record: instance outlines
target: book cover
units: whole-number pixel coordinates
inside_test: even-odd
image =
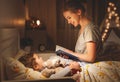
[[[71,54],[64,51],[64,49],[67,49],[58,45],[56,45],[56,50],[55,51],[58,56],[63,55],[65,55],[69,57],[69,59],[71,59],[75,61],[80,61],[79,58]]]

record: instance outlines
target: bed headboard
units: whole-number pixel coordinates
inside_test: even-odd
[[[0,58],[3,58],[9,56],[14,56],[20,48],[19,39],[19,33],[18,29],[14,28],[3,28],[1,29],[0,30]]]
[[[3,79],[5,79],[5,76],[3,75],[5,75],[3,71],[3,66],[1,62],[3,61],[1,60],[5,60],[3,59],[9,56],[13,56],[16,55],[16,54],[20,48],[19,39],[19,33],[18,29],[14,28],[1,28],[0,31],[0,74],[1,78],[0,76],[0,81]]]

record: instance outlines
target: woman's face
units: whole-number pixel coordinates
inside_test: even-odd
[[[43,67],[43,61],[42,57],[38,56],[40,55],[34,54],[33,57],[35,59],[36,65],[35,64],[34,69],[39,70],[41,70]]]
[[[64,14],[63,15],[68,22],[68,24],[71,24],[75,27],[79,25],[80,19],[80,13],[78,12],[74,13],[70,11],[66,11],[62,13]]]

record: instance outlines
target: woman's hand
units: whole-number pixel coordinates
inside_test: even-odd
[[[69,56],[63,55],[65,54],[60,54],[61,57],[67,59],[69,59]]]
[[[66,59],[69,59],[69,56],[68,56],[63,53],[62,53],[58,56],[60,56]],[[70,54],[74,52],[68,49],[67,49],[62,50],[67,53],[71,53]]]
[[[77,62],[71,62],[69,66],[71,70],[71,75],[78,74],[76,73],[81,72],[80,64]]]
[[[64,52],[68,53],[77,57],[78,57],[77,53],[76,55],[74,51],[73,53],[73,51],[68,49],[64,49]],[[69,56],[68,56],[63,53],[61,54],[60,55],[60,56],[66,59],[69,59]]]
[[[72,62],[71,62],[69,66],[71,68],[69,69],[74,69],[79,70],[80,68],[80,64],[78,62],[74,61]]]

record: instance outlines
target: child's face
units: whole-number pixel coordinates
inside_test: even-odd
[[[38,56],[40,55],[34,54],[33,57],[35,59],[36,65],[35,64],[34,69],[39,70],[41,70],[43,67],[43,61],[42,57]]]

